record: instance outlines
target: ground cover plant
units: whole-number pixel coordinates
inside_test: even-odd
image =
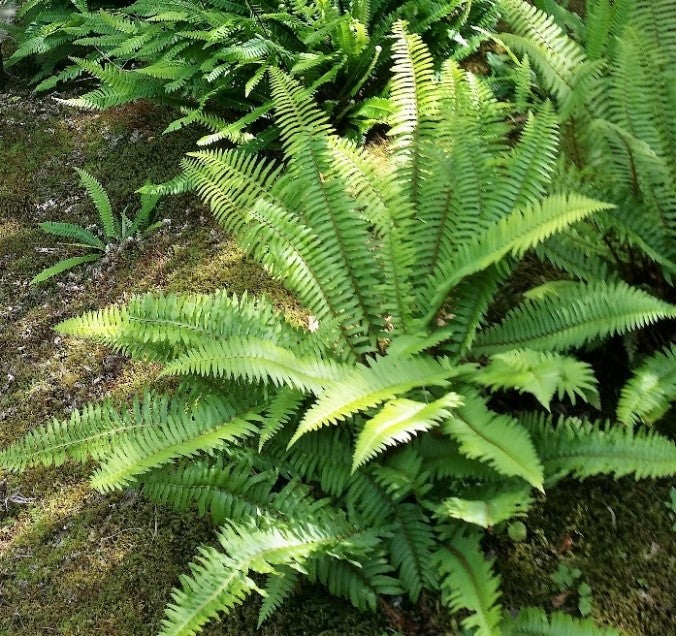
[[[410,31],[420,33],[429,42],[438,64],[451,54],[468,55],[477,49],[484,35],[469,26],[493,26],[498,15],[493,2],[458,0],[446,1],[358,0],[311,2],[306,0],[249,2],[181,0],[156,1],[141,0],[131,3],[66,2],[62,0],[40,0],[26,4],[20,16],[28,28],[15,30],[19,46],[9,61],[10,65],[30,57],[40,64],[38,91],[83,77],[94,78],[96,87],[70,102],[80,107],[100,109],[148,98],[184,106],[185,114],[171,129],[196,122],[211,128],[218,139],[242,140],[242,132],[272,110],[266,69],[279,66],[316,90],[318,99],[337,124],[356,133],[387,115],[386,103],[379,99],[387,81],[391,44],[389,33],[396,19],[407,19]],[[257,144],[264,143],[258,126]],[[242,118],[234,123],[232,114]]]
[[[149,496],[183,508],[193,501],[224,525],[220,536],[225,552],[206,547],[167,613],[166,633],[192,633],[220,611],[229,609],[249,592],[265,590],[263,620],[293,590],[299,571],[362,607],[373,606],[377,594],[406,594],[416,600],[422,589],[440,590],[449,607],[471,611],[464,624],[483,633],[521,633],[529,629],[593,632],[593,627],[556,614],[550,619],[536,609],[503,618],[497,605],[497,582],[479,549],[479,536],[467,527],[492,527],[528,508],[531,486],[540,489],[569,473],[582,477],[604,472],[656,477],[674,472],[674,444],[655,434],[564,417],[556,425],[546,413],[514,416],[491,409],[486,400],[506,387],[532,394],[547,408],[554,397],[596,403],[597,391],[590,366],[565,353],[571,348],[675,315],[673,306],[621,282],[568,282],[531,291],[525,300],[484,326],[486,313],[515,263],[530,247],[609,205],[574,193],[547,193],[558,129],[548,106],[530,117],[515,148],[509,147],[505,105],[495,101],[482,81],[448,63],[440,81],[433,78],[431,57],[417,37],[404,35],[399,26],[393,87],[394,116],[390,159],[379,162],[336,136],[304,90],[280,70],[270,74],[287,161],[277,165],[238,150],[195,153],[185,172],[228,230],[299,298],[308,311],[308,330],[289,325],[264,302],[226,296],[151,296],[64,323],[63,333],[92,337],[165,365],[165,373],[187,378],[173,395],[146,394],[125,412],[108,403],[86,408],[65,422],[56,422],[3,452],[2,464],[15,468],[92,456],[102,463],[92,482],[104,491],[135,483]],[[200,450],[216,455],[207,461],[187,460]],[[266,588],[250,572],[268,576]]]

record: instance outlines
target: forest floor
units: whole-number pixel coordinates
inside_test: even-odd
[[[11,91],[0,95],[0,448],[15,440],[31,428],[108,394],[125,398],[155,378],[155,367],[131,362],[108,350],[58,338],[51,328],[62,319],[126,299],[132,293],[150,290],[207,291],[224,288],[234,293],[266,293],[282,309],[293,310],[293,299],[249,261],[217,227],[205,209],[191,197],[173,197],[162,202],[159,215],[167,220],[164,228],[125,252],[36,288],[27,283],[35,274],[64,255],[63,248],[36,227],[43,220],[95,220],[72,168],[87,168],[104,183],[118,212],[137,200],[133,192],[147,180],[158,182],[175,175],[181,155],[194,147],[195,131],[161,136],[170,118],[166,112],[142,104],[98,114],[73,111],[50,99]],[[0,473],[0,636],[69,635],[142,636],[156,632],[172,587],[192,557],[198,544],[213,539],[213,526],[195,515],[179,514],[148,503],[133,493],[112,496],[95,493],[87,486],[88,467],[65,466],[12,475]],[[485,546],[496,557],[503,579],[503,605],[511,611],[530,604],[577,613],[577,594],[558,590],[549,576],[561,565],[581,570],[580,580],[590,584],[593,596],[592,616],[600,623],[616,626],[628,634],[658,635],[674,633],[673,584],[676,574],[672,512],[668,509],[670,483],[597,480],[564,483],[548,493],[525,520],[529,537],[518,544],[504,535],[489,538]],[[255,601],[205,631],[213,635],[374,635],[397,632],[416,634],[460,634],[434,598],[425,599],[419,608],[383,605],[377,615],[364,615],[318,588],[307,588],[257,633],[255,629]]]

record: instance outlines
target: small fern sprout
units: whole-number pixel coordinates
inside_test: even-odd
[[[568,475],[582,479],[600,474],[654,478],[676,473],[676,445],[653,430],[595,421],[598,386],[591,367],[576,358],[576,349],[676,316],[676,307],[624,282],[573,277],[517,297],[507,291],[511,274],[527,252],[613,207],[579,192],[551,188],[560,129],[550,103],[534,110],[519,130],[505,123],[513,107],[496,99],[487,83],[449,60],[437,75],[434,60],[421,38],[399,22],[394,26],[389,142],[379,156],[338,136],[306,88],[283,69],[266,70],[285,160],[266,159],[243,149],[198,150],[184,160],[184,176],[246,252],[292,291],[314,322],[312,331],[293,325],[267,299],[216,294],[151,294],[61,323],[61,334],[94,340],[136,357],[157,362],[180,381],[175,391],[141,396],[128,409],[103,401],[35,430],[0,452],[0,465],[11,470],[92,458],[98,463],[91,484],[101,492],[132,487],[161,503],[208,514],[219,527],[213,544],[202,547],[167,608],[160,634],[191,636],[256,593],[264,597],[259,618],[264,622],[293,592],[300,576],[365,610],[374,610],[380,596],[405,595],[415,603],[424,591],[438,593],[449,610],[462,612],[462,626],[480,636],[511,633],[615,634],[563,615],[527,610],[514,617],[502,611],[499,576],[481,548],[482,530],[525,516],[537,494]],[[503,390],[533,395],[518,412],[505,412],[490,398]],[[586,418],[560,417],[562,402],[585,403]]]
[[[32,279],[31,284],[38,284],[82,264],[99,260],[105,254],[109,253],[114,244],[121,249],[133,241],[138,234],[149,234],[160,226],[163,222],[155,222],[153,218],[155,208],[159,200],[159,195],[142,193],[139,211],[133,219],[129,218],[124,210],[119,218],[114,213],[107,193],[99,181],[85,170],[76,168],[82,185],[93,202],[99,218],[100,229],[99,236],[86,227],[71,223],[49,221],[40,223],[40,228],[47,233],[70,241],[69,246],[87,250],[87,254],[64,259],[40,272]]]

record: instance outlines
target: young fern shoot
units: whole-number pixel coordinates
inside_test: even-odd
[[[71,240],[70,246],[87,250],[88,254],[65,259],[39,273],[32,279],[31,284],[38,284],[82,264],[99,260],[112,244],[122,244],[138,234],[148,234],[160,226],[161,222],[153,222],[153,212],[160,198],[155,194],[141,194],[140,208],[135,218],[130,219],[123,210],[119,219],[114,213],[107,192],[99,181],[85,170],[76,168],[82,185],[93,202],[99,217],[101,236],[98,236],[88,228],[71,223],[48,221],[39,224],[40,228],[48,234]]]

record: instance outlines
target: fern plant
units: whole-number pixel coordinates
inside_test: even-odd
[[[484,35],[464,27],[473,23],[487,28],[493,25],[497,14],[489,0],[347,0],[343,1],[277,0],[224,2],[220,0],[138,0],[126,8],[96,7],[83,0],[66,4],[54,17],[51,5],[64,6],[60,0],[44,0],[27,4],[23,13],[26,32],[17,34],[19,45],[9,63],[34,56],[41,63],[38,90],[45,90],[83,76],[96,79],[96,88],[69,102],[80,107],[99,109],[147,98],[184,106],[185,114],[172,128],[194,123],[205,125],[221,138],[241,140],[241,136],[258,118],[265,118],[272,108],[266,69],[280,65],[307,86],[316,89],[318,99],[336,122],[347,122],[352,116],[357,125],[375,115],[377,120],[387,115],[386,104],[376,98],[385,87],[390,46],[389,32],[396,18],[409,19],[410,29],[425,36],[439,62],[455,51],[460,56],[475,51]],[[59,60],[68,62],[63,51],[73,63],[54,73]]]
[[[579,275],[596,276],[600,268],[617,272],[627,280],[639,282],[642,273],[651,269],[640,264],[641,257],[657,264],[668,282],[676,272],[676,114],[673,69],[676,62],[676,18],[670,0],[591,0],[587,2],[584,20],[553,2],[539,2],[540,10],[522,0],[499,0],[502,16],[513,32],[499,34],[501,42],[521,57],[518,63],[536,71],[543,91],[554,98],[564,130],[565,161],[557,172],[557,179],[590,195],[616,204],[612,214],[599,215],[590,223],[583,236],[590,259],[571,258],[566,239],[544,244],[538,253],[558,266]]]
[[[433,58],[418,35],[408,35],[401,23],[395,27],[392,97],[394,109],[387,156],[378,157],[337,136],[305,88],[282,70],[270,69],[269,78],[286,159],[278,163],[240,150],[198,151],[184,162],[186,176],[230,233],[271,273],[286,284],[306,310],[307,326],[291,323],[264,298],[235,298],[227,294],[139,295],[128,303],[68,320],[59,327],[60,333],[102,342],[128,354],[165,365],[163,373],[182,379],[173,394],[147,392],[126,409],[104,401],[33,431],[0,453],[0,465],[11,470],[92,458],[98,462],[91,485],[104,492],[131,486],[157,501],[183,509],[194,506],[221,526],[214,546],[203,546],[168,607],[161,634],[193,634],[255,593],[263,595],[260,622],[269,617],[294,590],[301,576],[364,609],[375,609],[378,596],[405,594],[415,602],[423,590],[438,591],[449,609],[464,612],[463,626],[477,634],[527,633],[611,634],[584,621],[528,610],[514,618],[502,612],[498,577],[480,549],[481,531],[525,514],[537,493],[568,474],[583,478],[601,473],[655,478],[676,472],[676,446],[653,431],[549,414],[555,397],[595,401],[597,387],[591,367],[570,354],[575,347],[676,315],[676,307],[620,282],[572,282],[518,301],[503,315],[487,316],[516,263],[535,245],[590,216],[608,209],[609,205],[572,192],[548,192],[558,134],[552,108],[544,105],[518,132],[504,123],[508,107],[495,100],[485,82],[448,61],[437,79]],[[529,413],[503,413],[490,408],[490,397],[504,388],[533,394],[544,407]]]
[[[113,211],[107,192],[96,178],[83,169],[75,169],[80,177],[81,183],[92,200],[99,216],[101,237],[98,236],[88,228],[72,223],[50,221],[39,223],[40,228],[48,234],[71,240],[70,246],[87,250],[87,254],[64,259],[40,272],[32,279],[31,284],[38,284],[79,265],[98,260],[115,244],[124,245],[137,235],[150,233],[160,226],[162,222],[153,222],[153,213],[159,199],[158,194],[141,194],[140,209],[133,219],[127,216],[124,210],[118,219]]]

